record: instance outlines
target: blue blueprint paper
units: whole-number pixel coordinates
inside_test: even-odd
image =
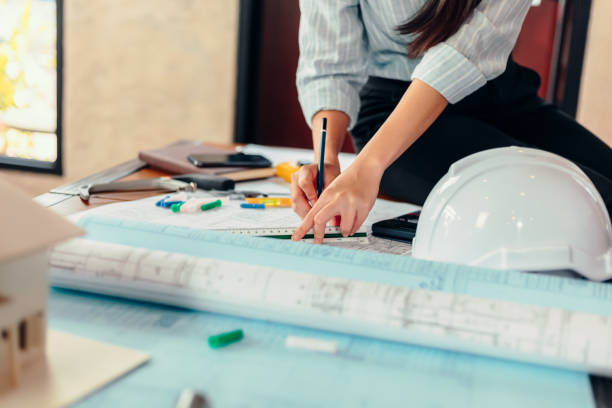
[[[49,327],[107,342],[143,350],[153,355],[151,362],[79,403],[78,407],[172,407],[180,392],[186,388],[202,390],[211,407],[404,407],[519,407],[524,408],[539,407],[593,407],[589,376],[579,373],[451,352],[239,318],[193,311],[62,290],[51,290],[49,302]],[[289,350],[283,345],[287,334],[338,341],[338,355]],[[245,331],[245,340],[222,349],[212,350],[206,344],[207,336],[239,328]]]
[[[605,315],[612,315],[612,285],[584,280],[515,271],[501,271],[418,260],[410,257],[352,250],[265,238],[255,238],[227,233],[92,216],[82,219],[80,223],[87,232],[86,238],[100,241],[244,263],[263,265],[302,272],[396,285],[406,287],[427,289],[550,307],[556,307]]]

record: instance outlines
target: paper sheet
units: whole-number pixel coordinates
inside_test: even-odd
[[[73,215],[69,218],[75,221],[84,216],[95,215],[177,226],[185,226],[193,228],[221,230],[243,228],[296,228],[302,220],[289,208],[279,208],[260,210],[240,209],[240,201],[225,200],[222,207],[214,210],[195,214],[176,214],[166,209],[158,208],[153,204],[167,194],[154,197],[102,206]],[[367,240],[328,240],[325,244],[338,247],[386,253],[410,255],[412,249],[409,244],[377,238],[370,235]],[[276,164],[285,161],[312,160],[312,150],[290,148],[272,147],[250,144],[242,150],[248,153],[262,154]],[[372,224],[378,221],[396,217],[419,209],[419,207],[411,204],[378,199],[362,227],[370,232]],[[270,179],[241,182],[236,185],[236,190],[243,191],[247,190],[264,192],[271,195],[280,194],[289,195],[289,184],[276,176]],[[343,169],[349,166],[355,158],[355,154],[341,153],[339,157]],[[212,200],[217,198],[214,192],[198,191],[197,196],[208,196]]]
[[[197,196],[210,196],[212,200],[219,198],[224,199],[223,204],[220,208],[192,214],[174,213],[168,209],[156,207],[154,203],[166,195],[157,196],[139,200],[110,204],[102,206],[76,214],[70,217],[75,220],[87,215],[98,215],[117,218],[135,220],[175,226],[187,226],[193,228],[210,229],[250,228],[297,227],[301,223],[300,219],[291,208],[274,208],[263,210],[240,208],[241,200],[230,200],[224,197],[215,197],[214,193],[210,194],[199,192]],[[413,211],[419,207],[413,205],[385,200],[378,199],[364,225],[368,228],[373,223],[381,220],[398,216]],[[271,188],[258,188],[257,190],[269,191]],[[245,185],[243,189],[252,189],[252,187]],[[260,181],[257,185],[264,185]]]
[[[183,226],[192,228],[222,230],[245,228],[296,228],[300,223],[300,218],[289,208],[275,208],[263,210],[243,209],[239,207],[242,201],[232,200],[222,196],[223,204],[220,208],[193,214],[177,213],[155,206],[154,203],[166,195],[161,195],[154,197],[133,201],[110,204],[72,215],[70,218],[75,221],[85,216],[102,216],[120,219],[141,221],[174,226]],[[362,228],[368,231],[369,238],[365,240],[344,239],[330,240],[324,241],[327,245],[353,249],[358,249],[378,252],[407,255],[411,253],[411,245],[400,242],[387,240],[371,236],[369,232],[373,223],[382,220],[395,217],[416,210],[418,206],[378,199],[364,224]],[[240,189],[251,189],[267,191],[282,191],[283,184],[279,187],[275,181],[261,181],[247,184]],[[217,198],[213,193],[198,192],[198,196],[210,196],[211,201]]]
[[[141,348],[152,355],[152,361],[146,366],[82,402],[78,407],[123,406],[171,407],[183,389],[189,388],[202,391],[211,407],[242,407],[246,406],[275,408],[298,407],[384,407],[397,406],[467,408],[471,407],[530,408],[553,406],[560,408],[587,408],[593,406],[588,376],[581,374],[389,342],[208,313],[203,313],[155,305],[65,291],[53,290],[50,295],[50,323],[52,327],[131,347]],[[337,341],[338,351],[337,355],[290,350],[285,347],[285,339],[289,335]],[[245,339],[224,349],[212,350],[206,344],[207,336],[239,328],[244,329]]]

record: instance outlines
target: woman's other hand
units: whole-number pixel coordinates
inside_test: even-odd
[[[318,171],[318,166],[315,164],[303,165],[297,172],[292,174],[291,193],[293,204],[293,210],[303,219],[308,213],[316,202],[318,198],[316,194],[316,187]],[[340,167],[337,161],[333,163],[324,164],[324,189],[331,184],[334,179],[340,174]]]
[[[323,243],[325,228],[328,222],[340,215],[340,232],[346,237],[354,234],[364,222],[375,202],[378,192],[383,170],[375,166],[360,166],[355,162],[351,167],[334,179],[323,192],[303,219],[302,223],[295,231],[292,237],[293,240],[301,240],[305,234],[312,229],[314,230],[314,243]],[[316,168],[314,172],[305,169],[305,177],[311,177],[311,184],[314,179],[313,174],[316,178]]]

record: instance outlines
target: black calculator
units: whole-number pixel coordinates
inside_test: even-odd
[[[377,222],[372,225],[372,234],[378,237],[411,243],[416,233],[417,225],[420,214],[420,211],[416,211],[398,217]]]

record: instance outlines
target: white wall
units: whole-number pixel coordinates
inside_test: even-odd
[[[612,23],[612,0],[593,0],[587,46],[584,64],[577,119],[602,139],[612,146]]]

